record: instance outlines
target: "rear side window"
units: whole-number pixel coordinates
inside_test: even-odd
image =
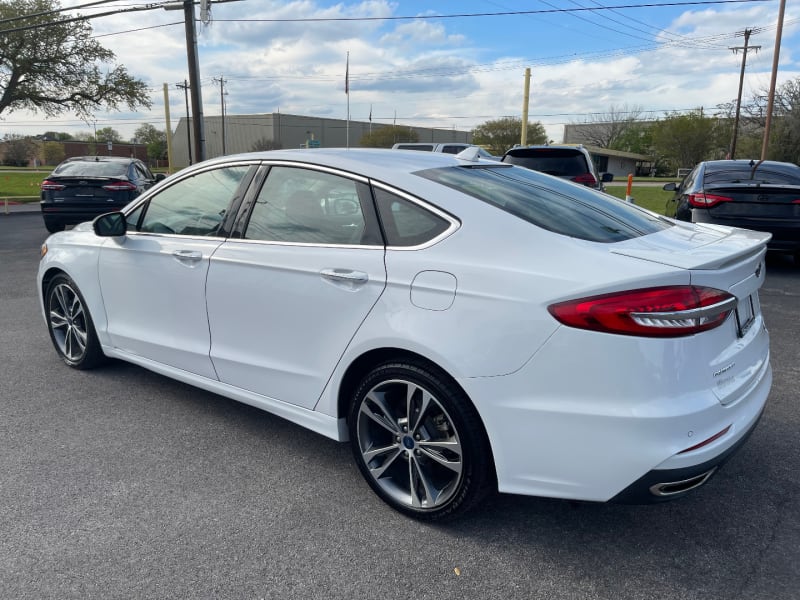
[[[586,158],[580,151],[568,149],[540,149],[532,150],[529,149],[511,152],[504,157],[503,162],[519,165],[527,168],[560,177],[573,177],[584,174],[590,171]]]
[[[603,193],[585,187],[543,177],[531,170],[499,165],[490,167],[448,167],[419,171],[414,174],[431,180],[480,200],[544,229],[560,234],[589,241],[609,243],[622,241],[656,232],[672,226],[670,221]]]
[[[374,193],[386,239],[387,246],[404,247],[418,246],[432,240],[449,229],[450,223],[445,219],[406,199],[376,187]]]

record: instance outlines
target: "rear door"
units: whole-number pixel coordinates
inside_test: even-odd
[[[312,409],[346,347],[382,293],[386,282],[383,245],[368,186],[364,180],[326,170],[282,165],[272,167],[253,205],[241,239],[228,239],[213,255],[208,273],[207,300],[211,339],[211,358],[221,381],[264,396]]]

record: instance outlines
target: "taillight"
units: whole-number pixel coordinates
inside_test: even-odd
[[[101,187],[107,191],[133,191],[137,189],[135,185],[129,182],[125,181],[118,181],[116,182],[110,183]]]
[[[577,176],[571,179],[574,182],[593,187],[597,185],[597,180],[592,174],[588,172]]]
[[[41,190],[48,191],[59,191],[65,189],[66,186],[49,180],[44,180],[40,185]]]
[[[693,194],[688,194],[688,200],[689,204],[695,207],[704,208],[709,208],[723,202],[733,201],[733,199],[729,197],[700,192]]]
[[[640,289],[596,296],[558,303],[548,307],[549,312],[564,325],[593,331],[649,337],[676,337],[690,335],[714,328],[723,323],[736,306],[736,297],[727,292],[711,288],[687,285]]]

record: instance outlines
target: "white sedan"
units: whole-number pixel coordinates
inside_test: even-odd
[[[316,149],[243,154],[199,163],[163,181],[127,207],[46,239],[37,278],[44,318],[57,353],[68,366],[84,370],[113,357],[263,409],[336,440],[350,442],[358,466],[372,489],[393,508],[421,520],[453,517],[476,505],[490,491],[595,501],[655,501],[679,497],[705,482],[751,433],[764,408],[771,384],[768,335],[758,303],[768,234],[730,228],[678,223],[585,187],[519,167],[480,159],[469,149],[456,157],[409,151]]]

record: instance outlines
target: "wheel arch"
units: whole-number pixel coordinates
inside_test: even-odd
[[[337,414],[340,419],[347,418],[352,397],[362,379],[373,369],[383,363],[404,361],[411,362],[430,369],[440,376],[448,379],[453,385],[458,387],[470,405],[470,409],[476,414],[487,447],[490,454],[489,459],[493,471],[492,476],[496,478],[494,457],[490,439],[483,419],[469,395],[453,376],[449,372],[433,361],[423,355],[406,349],[390,347],[371,349],[362,354],[352,361],[346,370],[340,381],[337,400]]]

